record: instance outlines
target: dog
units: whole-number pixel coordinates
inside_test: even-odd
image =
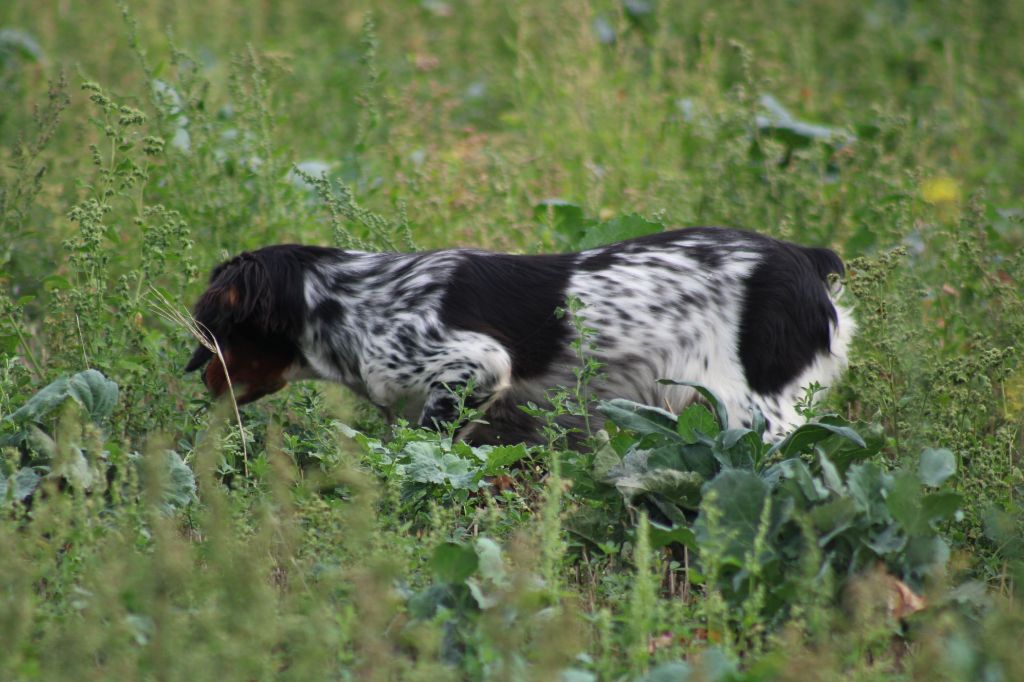
[[[563,311],[572,296],[584,304],[580,312],[602,372],[587,389],[596,398],[624,398],[678,412],[699,398],[692,387],[659,383],[662,378],[695,382],[714,390],[728,410],[730,426],[750,428],[757,410],[766,419],[768,438],[778,439],[802,421],[796,408],[808,385],[831,386],[843,371],[855,325],[851,311],[837,302],[845,266],[833,250],[800,246],[744,230],[704,227],[667,231],[575,253],[544,255],[512,255],[469,249],[447,249],[417,253],[372,253],[304,245],[275,245],[242,254],[216,267],[194,309],[194,318],[218,340],[232,384],[243,387],[238,403],[252,402],[302,378],[339,382],[375,404],[389,419],[398,416],[431,429],[458,420],[460,397],[484,416],[462,428],[458,436],[474,444],[540,442],[540,423],[519,407],[525,404],[547,405],[551,389],[575,386],[580,360],[572,346],[578,327]],[[229,386],[223,365],[201,344],[186,365],[187,373],[205,366],[204,384],[217,397]],[[579,427],[581,420],[568,419],[567,428]]]

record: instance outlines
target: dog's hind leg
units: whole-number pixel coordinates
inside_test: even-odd
[[[438,428],[441,424],[458,421],[463,393],[466,407],[484,411],[502,395],[511,385],[511,359],[507,351],[490,337],[475,333],[460,333],[458,338],[435,353],[437,360],[431,363],[431,374],[426,398],[419,420],[421,427]]]

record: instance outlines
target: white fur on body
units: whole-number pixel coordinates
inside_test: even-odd
[[[770,437],[777,438],[802,421],[795,407],[809,384],[832,385],[843,371],[855,325],[848,309],[834,303],[837,321],[830,325],[830,345],[780,389],[764,395],[749,386],[739,354],[740,319],[746,296],[744,283],[766,253],[758,241],[747,239],[747,233],[729,231],[735,239],[716,238],[712,246],[724,255],[715,268],[690,251],[702,243],[699,236],[621,248],[606,267],[587,269],[582,264],[605,253],[608,246],[574,254],[564,294],[582,300],[585,324],[595,330],[594,340],[603,375],[589,387],[598,398],[623,398],[679,412],[697,398],[694,389],[657,383],[663,378],[695,382],[709,387],[725,402],[732,426],[750,425],[755,407],[768,419]],[[413,422],[426,423],[436,406],[452,399],[447,386],[473,382],[475,400],[484,409],[499,402],[509,409],[528,402],[544,405],[548,391],[557,386],[575,386],[574,368],[580,364],[566,339],[554,350],[547,370],[531,377],[515,377],[513,355],[499,340],[485,332],[453,328],[442,320],[442,306],[454,273],[464,259],[495,257],[484,251],[444,250],[423,254],[345,252],[344,258],[319,263],[305,273],[304,298],[309,311],[324,310],[324,315],[310,315],[297,345],[305,362],[294,365],[287,378],[316,378],[339,382],[372,401],[389,415],[398,414]]]

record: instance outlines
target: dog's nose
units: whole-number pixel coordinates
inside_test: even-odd
[[[227,378],[223,366],[218,358],[214,358],[207,366],[203,374],[203,382],[206,387],[214,397],[220,397],[227,389]]]

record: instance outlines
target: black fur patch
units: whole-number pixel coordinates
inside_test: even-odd
[[[541,375],[565,348],[571,331],[567,320],[556,316],[556,309],[565,305],[565,292],[575,259],[575,255],[524,256],[493,254],[467,253],[465,260],[456,268],[442,302],[441,321],[456,329],[487,334],[498,340],[509,352],[513,361],[513,377],[524,378]]]
[[[838,256],[828,249],[804,247],[762,238],[765,256],[745,282],[745,298],[740,325],[739,351],[747,382],[755,391],[767,395],[776,394],[813,362],[817,354],[829,352],[831,325],[837,322],[837,314],[823,284],[830,273],[843,274],[843,265]]]

